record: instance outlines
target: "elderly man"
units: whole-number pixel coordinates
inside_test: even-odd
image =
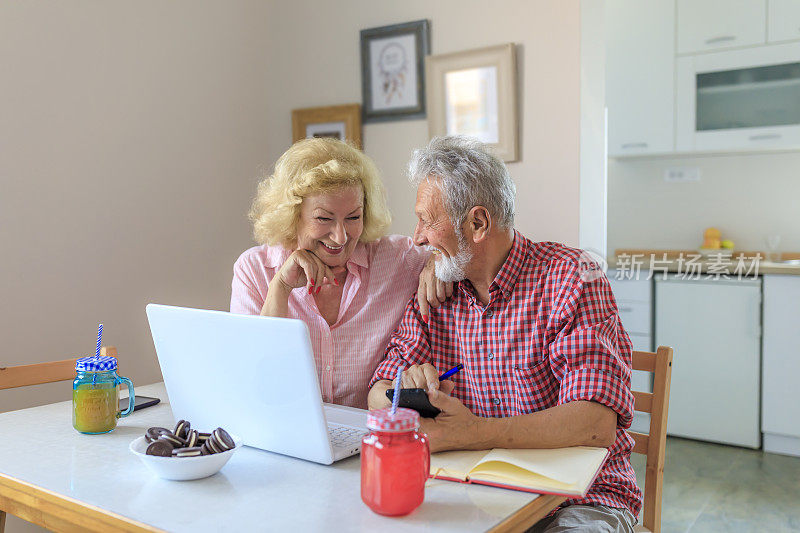
[[[369,404],[372,409],[388,406],[386,395],[399,366],[405,367],[402,386],[428,388],[431,403],[443,412],[434,419],[422,419],[422,429],[429,437],[432,451],[501,448],[552,448],[582,445],[610,448],[610,456],[585,498],[567,500],[559,510],[536,525],[534,531],[590,530],[632,531],[642,500],[629,459],[634,440],[624,430],[630,426],[634,402],[630,387],[632,342],[623,328],[607,277],[599,270],[587,270],[582,251],[551,242],[532,242],[513,229],[515,187],[503,162],[492,155],[481,142],[461,137],[436,138],[424,149],[416,151],[409,166],[410,180],[417,188],[415,242],[437,253],[436,277],[455,284],[453,297],[424,316],[415,298],[411,300],[370,383]],[[438,381],[439,374],[460,363],[465,367],[453,380]]]

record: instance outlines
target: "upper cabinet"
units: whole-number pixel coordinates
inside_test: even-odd
[[[606,95],[608,111],[608,155],[616,157],[701,152],[800,150],[800,0],[608,0],[606,18]]]
[[[606,68],[606,93],[608,112],[608,151],[611,156],[669,153],[674,150],[674,39],[675,5],[673,0],[610,0],[606,3],[607,39]]]
[[[768,41],[775,42],[800,39],[800,0],[769,0],[768,7]]]
[[[733,3],[729,0],[678,0],[677,54],[689,54],[728,48],[762,44],[766,43],[766,0],[737,0]]]

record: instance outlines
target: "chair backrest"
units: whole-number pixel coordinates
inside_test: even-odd
[[[0,367],[0,390],[26,386],[62,381],[74,379],[76,358],[52,362],[16,366],[12,367]],[[101,355],[117,357],[117,349],[112,346],[101,347]]]
[[[659,346],[656,352],[648,352],[634,351],[632,355],[634,370],[646,371],[654,373],[653,393],[634,391],[635,411],[650,413],[650,429],[648,434],[629,432],[636,442],[632,452],[646,455],[646,467],[642,524],[651,531],[660,532],[663,476],[666,442],[666,431],[673,352],[671,347]]]

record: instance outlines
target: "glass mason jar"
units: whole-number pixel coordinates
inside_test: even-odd
[[[86,434],[98,434],[107,433],[115,429],[118,418],[129,415],[133,410],[135,400],[133,384],[131,380],[117,375],[117,359],[109,356],[98,357],[90,356],[76,360],[76,377],[73,383],[73,426],[78,432]],[[123,383],[127,385],[130,398],[128,408],[125,412],[120,412],[118,406],[119,401],[118,386]]]
[[[361,498],[376,513],[389,516],[396,516],[408,514],[418,507],[424,500],[424,485],[429,476],[430,455],[429,446],[426,436],[418,431],[419,425],[419,413],[410,409],[398,408],[393,418],[390,408],[370,411],[367,420],[367,426],[371,432],[362,439],[361,460]]]

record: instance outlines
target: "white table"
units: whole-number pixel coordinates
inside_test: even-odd
[[[564,500],[558,497],[429,479],[423,505],[407,517],[389,518],[375,514],[360,500],[360,462],[358,456],[325,466],[248,447],[238,450],[220,473],[205,479],[185,482],[163,480],[155,477],[127,447],[150,426],[172,427],[174,421],[163,383],[137,387],[137,394],[162,398],[162,403],[121,419],[117,428],[107,435],[80,435],[71,426],[71,401],[0,414],[0,509],[55,530],[93,530],[244,531],[248,530],[343,531],[481,531],[496,527],[507,529],[533,524]]]

